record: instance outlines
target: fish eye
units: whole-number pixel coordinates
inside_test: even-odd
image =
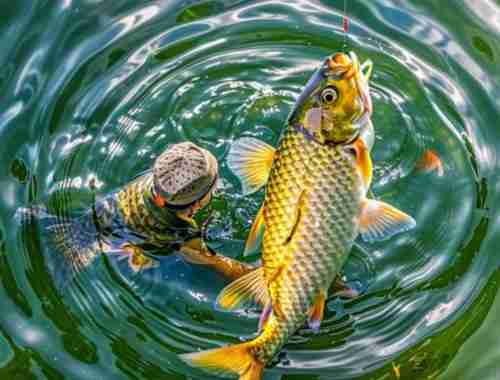
[[[321,93],[321,99],[324,104],[330,104],[334,102],[338,97],[338,95],[337,90],[333,87],[326,87]]]

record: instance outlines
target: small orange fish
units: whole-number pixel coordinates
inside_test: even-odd
[[[436,151],[429,149],[427,149],[423,154],[416,164],[415,168],[420,171],[428,173],[435,171],[440,178],[444,175],[444,167],[442,161]]]

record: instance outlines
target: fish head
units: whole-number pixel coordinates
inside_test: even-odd
[[[368,85],[372,67],[371,60],[360,65],[355,52],[348,53],[337,53],[327,58],[310,79],[298,99],[289,119],[290,125],[299,125],[321,143],[340,143],[352,141],[359,135],[361,128],[369,122],[372,112],[372,103]]]

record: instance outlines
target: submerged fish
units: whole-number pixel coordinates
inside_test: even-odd
[[[218,303],[229,310],[250,299],[265,305],[261,318],[261,334],[253,340],[237,345],[180,356],[185,361],[219,376],[238,375],[243,380],[261,380],[263,369],[280,350],[290,337],[308,320],[311,327],[318,329],[322,318],[328,288],[342,267],[358,234],[368,241],[382,240],[416,226],[413,218],[385,203],[366,198],[372,175],[372,164],[366,139],[362,137],[363,126],[371,127],[370,119],[372,108],[368,85],[372,64],[367,62],[360,66],[356,55],[352,51],[349,55],[338,53],[326,59],[309,81],[299,98],[289,119],[289,124],[276,149],[256,139],[244,138],[234,143],[228,159],[230,167],[240,177],[246,194],[255,191],[267,183],[265,199],[252,228],[246,250],[252,250],[262,234],[262,266],[230,284],[219,296]]]
[[[420,158],[417,162],[415,167],[417,171],[421,171],[425,173],[429,173],[435,171],[438,176],[441,177],[444,175],[444,166],[442,161],[440,157],[437,152],[431,149],[427,149]]]

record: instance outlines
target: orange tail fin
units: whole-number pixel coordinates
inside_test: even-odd
[[[264,365],[252,356],[250,349],[250,342],[240,344],[216,349],[180,355],[181,359],[190,365],[199,367],[205,371],[218,376],[225,377],[233,375],[238,375],[240,380],[261,380]]]

